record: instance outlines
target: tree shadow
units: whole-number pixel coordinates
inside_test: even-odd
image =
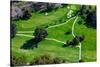
[[[37,41],[36,38],[33,38],[24,43],[21,47],[21,49],[31,49],[38,48],[38,43],[41,41]]]

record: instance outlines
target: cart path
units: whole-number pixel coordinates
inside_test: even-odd
[[[72,28],[72,36],[75,37],[74,28],[75,28],[75,24],[78,18],[77,16],[73,23]]]
[[[75,28],[75,24],[78,18],[78,15],[73,23],[72,28],[72,36],[75,37],[74,28]],[[82,43],[81,45],[81,42],[79,42],[79,47],[78,45],[79,49],[79,60],[83,59],[82,58],[81,47]]]

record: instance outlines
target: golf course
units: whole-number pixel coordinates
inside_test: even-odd
[[[16,26],[16,34],[13,39],[12,37],[11,40],[11,56],[14,57],[15,61],[11,60],[16,63],[15,65],[29,65],[33,60],[34,62],[34,58],[39,57],[45,55],[51,55],[49,56],[53,58],[58,57],[56,58],[64,60],[64,63],[79,63],[79,60],[82,59],[84,63],[85,62],[91,62],[96,61],[96,29],[94,28],[89,27],[85,25],[86,21],[81,15],[78,15],[78,13],[80,9],[80,5],[74,4],[66,4],[68,5],[64,5],[64,7],[57,7],[57,9],[52,9],[51,11],[47,12],[43,12],[35,11],[37,12],[32,12],[30,17],[27,19],[20,19],[12,21]],[[48,33],[48,35],[37,44],[39,46],[36,48],[31,48],[33,49],[28,48],[29,47],[28,42],[33,42],[29,41],[36,37],[35,36],[34,33],[37,27],[41,27],[45,28]],[[67,43],[65,42],[71,40],[74,38],[79,35],[84,35],[85,37],[83,41],[78,43],[76,46],[70,46],[63,47],[63,45]],[[27,48],[27,49],[20,48],[25,45],[26,44],[27,44],[25,48],[27,47]],[[18,60],[18,64],[17,62]],[[61,63],[63,63],[62,61]],[[47,64],[49,64],[48,62]],[[22,61],[22,64],[21,63]],[[42,62],[41,63],[42,65]]]

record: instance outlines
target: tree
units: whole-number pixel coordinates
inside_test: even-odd
[[[79,42],[82,42],[84,40],[85,36],[84,35],[80,35],[75,37],[71,40],[66,41],[66,44],[63,45],[63,47],[70,46],[70,45],[75,46],[79,44]]]
[[[41,40],[45,38],[48,34],[47,30],[45,28],[41,27],[37,27],[35,30],[35,31],[34,35],[36,39]]]
[[[10,37],[13,38],[15,37],[16,33],[16,25],[13,23],[11,23],[10,28]]]

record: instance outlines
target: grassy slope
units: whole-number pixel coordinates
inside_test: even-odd
[[[47,16],[46,17],[44,13],[40,14],[42,13],[33,13],[31,18],[27,20],[18,20],[16,24],[17,25],[17,29],[23,31],[21,30],[26,30],[24,31],[29,30],[33,30],[36,26],[48,23],[53,23],[53,21],[58,19],[64,15],[68,10],[65,8],[59,8],[55,11],[49,12]],[[62,15],[62,13],[63,13],[63,14]]]

